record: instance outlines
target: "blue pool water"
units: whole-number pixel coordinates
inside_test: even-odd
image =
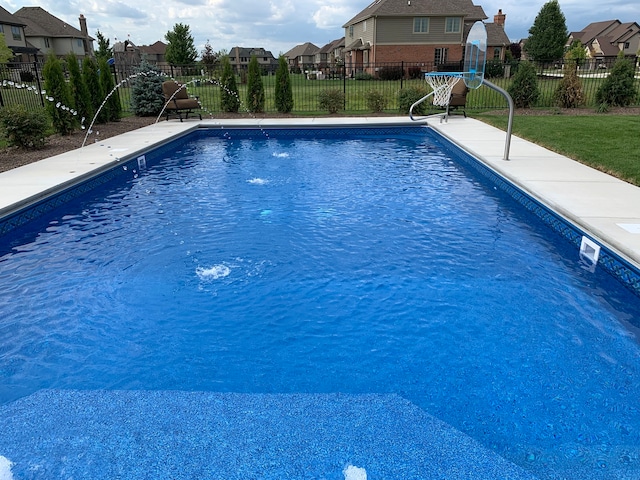
[[[200,133],[143,167],[122,166],[121,177],[81,196],[2,238],[0,257],[0,402],[5,405],[42,389],[200,391],[241,394],[391,394],[402,398],[541,478],[635,478],[640,475],[639,354],[640,299],[599,268],[592,272],[581,263],[577,250],[497,188],[471,172],[443,148],[442,141],[422,128],[411,134],[355,136],[347,132],[317,132],[315,137],[282,132],[248,137],[233,131],[216,138]]]

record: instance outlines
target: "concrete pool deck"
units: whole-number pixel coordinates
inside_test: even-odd
[[[544,205],[590,234],[594,239],[640,269],[640,188],[620,180],[520,138],[512,136],[509,161],[503,160],[506,136],[504,132],[474,119],[452,116],[447,123],[439,123],[437,118],[430,119],[428,124]],[[162,122],[95,143],[89,137],[87,145],[83,148],[14,169],[0,174],[0,217],[34,203],[58,189],[90,177],[97,171],[108,169],[121,160],[133,158],[154,146],[165,143],[201,125],[221,128],[256,127],[327,127],[332,126],[417,125],[407,117],[345,117],[339,118],[205,120]]]

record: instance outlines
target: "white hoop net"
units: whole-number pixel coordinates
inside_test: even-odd
[[[434,106],[447,107],[449,104],[452,90],[455,85],[461,78],[461,76],[444,73],[438,74],[427,74],[426,79],[433,91],[433,98],[432,102]]]

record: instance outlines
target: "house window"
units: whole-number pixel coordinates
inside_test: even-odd
[[[458,17],[446,17],[445,33],[458,33],[460,32],[461,24],[461,19]]]
[[[413,33],[428,33],[429,21],[428,17],[416,17],[415,16],[414,21]]]
[[[625,42],[624,47],[625,49],[629,49],[630,47],[630,42]]]
[[[4,33],[4,29],[3,25],[0,24],[0,33]]]
[[[350,27],[349,25],[349,37],[353,38],[354,32],[354,28],[352,24]]]
[[[435,55],[434,62],[437,66],[439,64],[443,64],[447,62],[447,58],[448,48],[436,48],[435,51]]]
[[[45,48],[50,48],[50,42],[48,37],[46,37],[45,36],[44,41]]]
[[[495,60],[499,60],[500,58],[501,52],[501,48],[497,47],[495,49],[494,47],[494,52],[493,57]]]
[[[363,23],[363,32],[366,32],[367,30],[367,23],[366,19]]]
[[[12,26],[12,32],[13,40],[19,41],[22,39],[20,27],[14,26]]]
[[[77,44],[78,47],[82,47],[83,45],[82,40],[80,39],[78,39],[76,40]]]

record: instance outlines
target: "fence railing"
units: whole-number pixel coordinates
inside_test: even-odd
[[[318,106],[318,96],[323,90],[337,89],[343,92],[345,97],[344,111],[359,113],[371,111],[367,103],[369,92],[381,93],[386,102],[385,113],[399,112],[399,92],[408,88],[429,88],[424,79],[424,73],[430,71],[460,71],[460,64],[435,65],[400,62],[399,63],[326,65],[290,74],[294,99],[293,113],[304,114],[323,113]],[[21,103],[34,108],[45,104],[42,75],[42,66],[36,63],[14,64],[0,69],[0,106]],[[173,66],[159,69],[161,75],[187,84],[189,94],[198,97],[205,111],[213,115],[221,111],[219,76],[216,71],[208,72],[199,65],[184,65],[177,67]],[[579,68],[578,74],[581,81],[586,107],[595,107],[596,92],[609,74],[612,64],[601,62],[589,62]],[[538,85],[540,96],[536,106],[550,108],[556,106],[553,98],[563,76],[562,65],[558,64],[538,65]],[[507,106],[505,98],[485,86],[468,92],[466,109],[501,109]],[[504,63],[489,61],[486,68],[486,76],[495,84],[506,90],[511,83],[519,62]],[[115,81],[124,112],[130,113],[132,84],[135,67],[123,69],[116,66],[113,71]],[[275,102],[275,75],[266,71],[262,78],[266,98],[265,113],[277,113]],[[238,95],[242,102],[246,97],[246,74],[237,75]],[[636,63],[635,87],[638,92],[634,105],[640,105],[640,74]]]

